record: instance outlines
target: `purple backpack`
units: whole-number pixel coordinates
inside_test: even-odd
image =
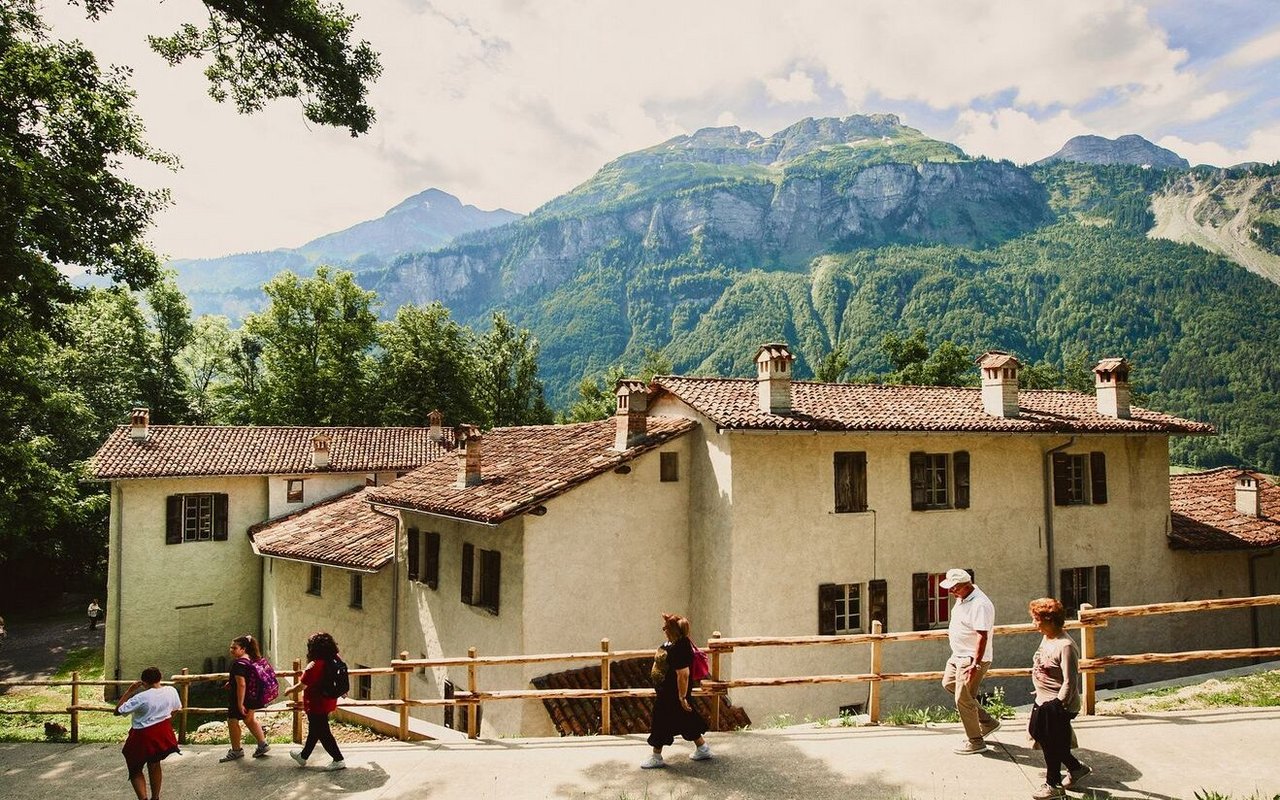
[[[276,700],[279,694],[279,685],[273,668],[268,660],[264,657],[256,661],[249,661],[254,677],[250,686],[246,686],[246,707],[256,708],[266,707]]]

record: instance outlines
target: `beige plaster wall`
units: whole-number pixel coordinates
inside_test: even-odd
[[[269,491],[268,518],[273,518],[294,512],[355,487],[366,485],[366,473],[314,473],[301,475],[273,475],[264,477]],[[288,480],[304,480],[302,503],[286,503]]]
[[[481,655],[507,655],[527,652],[524,642],[523,559],[522,541],[523,517],[492,527],[404,511],[397,538],[396,580],[400,582],[399,629],[398,649],[408,651],[411,657],[465,656],[468,648],[474,646]],[[496,616],[482,608],[461,603],[461,572],[462,544],[469,542],[479,549],[501,551],[500,613]],[[406,580],[406,530],[412,527],[441,534],[439,585],[435,591],[422,583]],[[525,711],[517,701],[490,704],[483,709],[481,733],[485,736],[503,735],[523,730]],[[451,680],[457,689],[466,690],[468,682],[467,668],[436,668],[416,673],[410,689],[414,697],[442,698],[445,679]],[[480,686],[508,688],[523,685],[522,667],[482,668],[479,673]],[[441,725],[445,716],[441,708],[413,709],[414,716]]]
[[[358,665],[386,667],[394,656],[391,639],[392,615],[393,568],[389,565],[376,573],[363,573],[363,603],[359,609],[350,606],[350,570],[322,565],[322,587],[320,596],[307,593],[311,564],[264,557],[264,641],[273,664],[282,669],[289,668],[295,658],[305,662],[307,637],[318,630],[328,631],[338,643],[342,657],[353,670]],[[375,699],[391,696],[391,677],[374,676],[371,688]]]
[[[262,604],[261,567],[250,546],[246,529],[266,516],[268,490],[262,477],[205,477],[184,479],[118,481],[113,484],[105,668],[110,678],[118,668],[121,678],[135,678],[146,666],[155,665],[168,674],[187,666],[195,672],[203,669],[204,659],[225,656],[230,638],[248,632],[259,636]],[[166,498],[173,493],[228,493],[228,540],[165,545]]]

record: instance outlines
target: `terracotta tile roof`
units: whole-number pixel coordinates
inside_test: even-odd
[[[547,699],[542,702],[561,736],[597,734],[600,728],[600,701],[588,699]],[[654,700],[650,698],[618,698],[611,701],[611,729],[613,734],[646,733],[650,730]],[[531,682],[538,689],[600,688],[601,669],[599,665],[534,677]],[[648,688],[652,686],[649,677],[652,658],[636,658],[612,661],[610,665],[610,687],[615,688]],[[729,703],[727,698],[721,698],[721,730],[733,730],[751,724],[745,710]],[[711,699],[704,697],[695,697],[692,703],[710,724],[711,718]]]
[[[372,510],[366,496],[372,487],[359,487],[292,513],[252,526],[248,529],[254,549],[258,554],[293,559],[366,571],[377,571],[390,562],[394,555],[396,520]]]
[[[1020,417],[1006,419],[985,414],[979,388],[818,383],[793,380],[791,390],[792,413],[784,416],[760,412],[755,380],[661,376],[656,378],[650,392],[673,394],[724,428],[737,429],[868,431],[1060,433],[1139,433],[1214,434],[1212,425],[1135,407],[1131,411],[1132,419],[1117,419],[1097,413],[1095,397],[1071,391],[1051,390],[1024,390],[1019,393]]]
[[[1018,359],[1010,354],[1000,351],[988,351],[981,356],[978,361],[981,368],[999,368],[1011,364],[1016,367],[1021,365]]]
[[[1128,367],[1127,359],[1116,357],[1102,359],[1094,366],[1094,371],[1099,372],[1112,372],[1121,366]]]
[[[643,443],[625,451],[613,451],[616,424],[613,418],[582,424],[496,428],[482,436],[482,483],[466,488],[456,488],[458,466],[453,458],[432,462],[371,493],[371,500],[392,506],[493,524],[509,519],[698,427],[692,419],[647,417],[648,437]]]
[[[112,432],[92,459],[90,476],[99,480],[216,475],[294,474],[328,472],[405,471],[442,457],[447,450],[429,439],[429,428],[210,426],[151,425],[147,439],[139,443],[131,439],[129,426],[120,426]],[[311,468],[312,437],[321,434],[329,436],[330,466],[324,470]],[[452,430],[444,429],[446,443],[452,442]]]
[[[1201,551],[1242,550],[1280,546],[1280,487],[1260,473],[1228,467],[1201,472],[1170,476],[1171,531],[1169,535],[1169,546],[1174,549]],[[1237,512],[1235,504],[1235,478],[1243,472],[1256,480],[1259,489],[1262,517],[1254,517]]]

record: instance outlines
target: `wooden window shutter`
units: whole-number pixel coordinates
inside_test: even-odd
[[[464,543],[462,549],[461,578],[461,601],[469,605],[473,603],[473,593],[472,589],[474,570],[474,546],[469,543]]]
[[[878,620],[882,626],[882,631],[888,631],[887,618],[887,582],[883,579],[874,579],[868,582],[868,599],[869,619],[873,621]],[[869,623],[866,630],[870,630]]]
[[[214,541],[226,541],[228,537],[229,497],[226,493],[213,494],[214,506],[213,529],[212,535]]]
[[[497,551],[487,551],[482,551],[482,556],[484,560],[484,600],[486,609],[496,616],[499,612],[500,576],[501,553]]]
[[[861,451],[853,453],[852,497],[854,511],[864,511],[868,510],[866,453]]]
[[[1111,605],[1110,586],[1110,570],[1108,565],[1100,565],[1096,567],[1095,575],[1096,585],[1096,605],[1099,607],[1107,607]]]
[[[166,544],[180,544],[183,540],[183,495],[169,495],[166,500]]]
[[[924,510],[926,506],[926,454],[922,452],[911,452],[909,458],[910,470],[911,510]]]
[[[928,593],[929,589],[929,573],[915,573],[912,577],[913,617],[913,630],[923,630],[929,627],[928,619],[929,601]]]
[[[438,589],[440,566],[440,534],[436,532],[427,532],[425,541],[426,553],[424,582],[432,589]]]
[[[835,513],[845,513],[854,511],[853,492],[852,453],[842,452],[835,452],[833,456]]]
[[[1052,456],[1053,490],[1054,494],[1054,505],[1063,506],[1070,504],[1070,495],[1068,469],[1068,454],[1061,452],[1054,452]]]
[[[1095,504],[1105,504],[1108,502],[1105,453],[1098,451],[1090,452],[1091,502]]]
[[[839,587],[835,584],[823,584],[818,586],[818,635],[833,635],[835,631],[835,604]]]
[[[419,530],[416,528],[409,528],[407,532],[407,553],[406,558],[407,576],[408,580],[413,581],[419,580]]]
[[[970,454],[966,451],[958,451],[953,454],[953,468],[954,508],[968,508],[970,504]]]
[[[1080,602],[1078,587],[1076,582],[1074,569],[1061,569],[1060,574],[1059,594],[1065,611],[1069,615],[1074,614],[1078,609]]]

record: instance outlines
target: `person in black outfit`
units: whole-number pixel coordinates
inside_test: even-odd
[[[692,706],[690,668],[693,661],[693,649],[689,637],[690,625],[688,620],[678,615],[663,614],[663,631],[667,641],[656,651],[651,676],[656,688],[656,697],[652,719],[651,732],[647,740],[652,749],[652,756],[641,765],[642,770],[667,767],[662,755],[663,747],[673,744],[676,735],[695,743],[696,749],[689,759],[697,761],[709,759],[713,755],[703,737],[709,726]]]

